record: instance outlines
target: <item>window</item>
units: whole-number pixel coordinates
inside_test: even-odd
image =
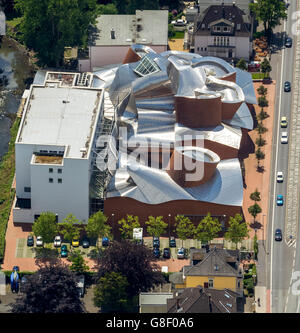
[[[205,46],[204,51],[207,51],[207,48]]]
[[[58,183],[62,184],[60,183],[62,183],[62,179],[60,178],[58,178]]]
[[[60,175],[62,173],[62,169],[59,168],[57,171]]]
[[[214,280],[210,278],[208,281],[208,286],[209,288],[213,288],[214,286]]]
[[[53,183],[53,178],[49,178],[49,183]]]
[[[224,32],[227,32],[228,30],[227,26],[226,28],[225,26],[223,29]]]
[[[26,193],[31,192],[31,187],[24,187],[24,192],[28,192]]]
[[[201,51],[203,51],[203,47],[201,47]]]
[[[53,168],[49,168],[49,173],[53,173]]]
[[[136,68],[134,70],[137,74],[141,76],[145,76],[149,74],[159,72],[160,70],[159,66],[156,63],[149,55],[145,55],[140,61]]]

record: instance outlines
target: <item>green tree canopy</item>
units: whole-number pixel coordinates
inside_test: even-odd
[[[100,211],[90,216],[90,217],[86,226],[85,225],[85,230],[87,234],[88,237],[96,239],[99,237],[110,237],[111,228],[107,223],[107,217]]]
[[[258,0],[254,3],[250,3],[249,8],[254,12],[255,16],[258,21],[263,23],[264,28],[265,32],[269,34],[271,30],[281,23],[281,20],[286,19],[287,17],[285,1],[279,0]]]
[[[257,91],[260,96],[266,96],[267,94],[267,88],[266,88],[262,85],[260,85],[258,89],[257,87]]]
[[[265,96],[260,96],[258,99],[258,104],[261,108],[268,107],[268,101]]]
[[[63,222],[58,224],[61,232],[66,240],[70,242],[74,239],[79,237],[80,235],[79,225],[81,224],[77,218],[72,214],[69,214],[63,221]]]
[[[260,206],[255,202],[256,203],[248,208],[248,212],[253,216],[254,220],[254,222],[256,217],[260,212],[261,214],[262,210]]]
[[[259,165],[260,160],[263,160],[265,157],[265,155],[263,151],[262,152],[260,148],[258,148],[255,153],[257,161],[258,161],[258,167]]]
[[[196,229],[196,238],[201,241],[201,242],[206,244],[207,243],[218,236],[218,234],[222,229],[220,221],[216,218],[212,218],[210,213],[208,213],[199,223]]]
[[[156,217],[150,216],[148,217],[148,221],[145,222],[146,225],[148,225],[147,230],[148,234],[152,236],[160,237],[161,235],[165,233],[168,226],[168,224],[163,221],[163,217],[161,216]]]
[[[175,231],[179,239],[180,239],[183,241],[189,238],[193,238],[195,234],[195,227],[194,225],[189,218],[183,215],[176,215],[175,218],[175,227],[176,227]]]
[[[261,147],[265,145],[266,144],[266,140],[262,138],[262,137],[260,134],[259,136],[256,140],[256,145],[259,147]]]
[[[100,15],[109,15],[118,14],[118,10],[114,3],[110,3],[105,5],[103,4],[101,4],[97,5],[97,14]]]
[[[70,270],[76,273],[82,274],[88,271],[89,270],[89,266],[87,265],[82,252],[78,249],[71,251],[68,260],[72,263],[70,267]]]
[[[248,68],[247,64],[245,60],[245,59],[242,58],[237,62],[236,67],[242,70],[247,70]]]
[[[269,74],[272,70],[271,64],[270,63],[268,59],[266,58],[265,57],[261,64],[261,68],[260,66],[262,72],[264,73],[268,73]]]
[[[239,242],[241,242],[244,238],[248,237],[249,232],[247,224],[243,219],[241,215],[237,213],[234,217],[230,217],[229,222],[229,226],[226,233],[225,234],[225,239],[229,240],[236,244],[236,247]]]
[[[253,193],[250,194],[250,199],[256,202],[259,201],[261,201],[260,193],[257,188]]]
[[[140,228],[140,225],[138,216],[135,216],[127,214],[126,218],[122,218],[122,219],[118,221],[118,223],[120,226],[119,231],[120,229],[122,238],[127,239],[132,239],[133,237],[133,229],[136,228]]]
[[[97,14],[96,7],[96,0],[46,0],[42,1],[38,0],[15,0],[15,8],[22,13],[21,32],[22,38],[26,46],[34,50],[37,54],[38,59],[42,65],[53,66],[59,67],[62,63],[65,47],[86,46],[88,38],[88,28],[91,24],[95,23],[95,19]]]
[[[58,231],[58,226],[56,220],[56,216],[54,213],[48,212],[43,212],[34,223],[32,227],[32,230],[35,236],[42,236],[43,240],[45,243],[49,243],[53,242],[55,236],[57,235]]]
[[[159,1],[157,0],[113,0],[113,2],[117,9],[119,14],[135,14],[136,9],[141,10],[155,10],[159,9]]]
[[[128,298],[126,290],[128,283],[127,278],[120,273],[114,272],[109,272],[99,279],[99,281],[95,288],[94,293],[94,305],[100,308],[102,313],[119,313],[126,312],[128,307]]]

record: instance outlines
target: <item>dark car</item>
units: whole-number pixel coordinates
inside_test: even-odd
[[[290,92],[291,90],[291,83],[288,81],[287,80],[284,84],[284,91],[286,92]]]
[[[66,245],[62,245],[61,248],[61,253],[60,251],[61,257],[67,257],[68,256],[68,252],[67,247]]]
[[[282,241],[282,233],[281,229],[276,229],[275,232],[275,240],[278,241]]]
[[[153,254],[155,258],[160,258],[160,251],[158,247],[154,247],[153,252]]]
[[[159,248],[160,246],[160,242],[159,237],[153,237],[153,248]]]
[[[109,245],[109,241],[108,237],[103,237],[102,240],[102,246],[106,247],[107,246]]]
[[[172,247],[176,247],[176,242],[175,237],[170,237],[169,242],[169,246]]]
[[[288,47],[292,47],[292,38],[288,37],[287,37],[285,41],[285,46]]]
[[[89,248],[90,244],[89,240],[86,238],[85,237],[82,241],[82,247],[85,248]]]
[[[164,248],[163,251],[163,258],[169,259],[171,257],[171,253],[170,248]]]
[[[27,246],[33,246],[34,244],[34,237],[30,235],[27,237]]]

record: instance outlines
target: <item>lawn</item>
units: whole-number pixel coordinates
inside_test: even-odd
[[[183,39],[184,37],[184,31],[175,31],[175,35],[170,38],[171,39]]]
[[[266,73],[263,73],[260,72],[256,73],[251,73],[253,81],[254,80],[259,80],[268,79],[269,77],[270,76]]]
[[[5,237],[7,224],[10,213],[11,206],[13,201],[15,192],[11,188],[12,182],[14,177],[15,169],[15,158],[14,160],[15,152],[15,141],[20,121],[18,117],[14,122],[10,130],[11,138],[9,145],[8,151],[3,157],[0,164],[0,262],[2,262],[4,256],[5,242]]]

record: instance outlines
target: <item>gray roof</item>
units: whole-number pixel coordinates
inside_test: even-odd
[[[238,266],[237,264],[234,267],[227,262],[228,260],[233,261],[233,264],[237,263],[239,258],[232,256],[238,254],[235,252],[230,254],[227,250],[215,248],[208,252],[202,261],[197,264],[193,266],[184,266],[184,275],[187,276],[229,276],[236,277],[239,275]],[[236,259],[236,262],[233,260]]]
[[[97,18],[97,33],[95,38],[94,45],[99,46],[114,46],[125,45],[129,46],[133,43],[139,43],[147,45],[168,45],[168,10],[137,10],[135,15],[102,15]],[[111,31],[114,31],[115,38],[111,39]]]

